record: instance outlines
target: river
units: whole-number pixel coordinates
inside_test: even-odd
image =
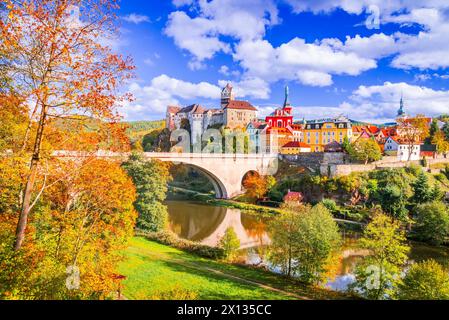
[[[202,204],[193,202],[176,200],[166,202],[169,213],[169,223],[170,229],[182,238],[198,242],[211,246],[217,246],[227,228],[233,227],[241,241],[240,262],[252,265],[263,265],[270,267],[264,259],[267,247],[270,243],[267,227],[270,218],[257,216],[257,213],[253,214],[244,212],[240,210]],[[344,291],[354,280],[353,272],[357,264],[368,253],[357,248],[358,234],[354,232],[346,232],[342,227],[343,244],[340,256],[331,267],[325,286],[331,289]],[[445,266],[449,266],[449,248],[434,247],[422,244],[411,243],[412,250],[409,257],[411,261],[420,261],[432,258]]]

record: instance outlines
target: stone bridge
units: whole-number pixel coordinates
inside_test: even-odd
[[[157,159],[164,162],[172,162],[178,164],[184,164],[193,167],[207,176],[213,185],[216,193],[216,198],[227,199],[235,197],[243,193],[242,186],[242,181],[245,175],[249,172],[256,172],[262,175],[273,175],[277,172],[278,166],[278,154],[213,154],[191,153],[144,153],[144,157],[148,160]],[[77,159],[85,157],[112,158],[127,159],[130,153],[119,153],[100,151],[93,154],[86,152],[57,151],[52,155],[59,158],[75,158]]]

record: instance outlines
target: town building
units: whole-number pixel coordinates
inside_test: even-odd
[[[311,146],[303,142],[295,141],[291,141],[281,147],[281,152],[279,152],[283,155],[298,155],[302,153],[310,153],[311,151]]]
[[[346,116],[340,116],[336,118],[306,121],[303,133],[303,142],[311,146],[313,152],[323,152],[326,145],[335,142],[342,144],[346,137],[351,142],[353,139],[352,123]]]
[[[294,192],[290,190],[288,190],[287,194],[283,197],[284,203],[297,204],[299,204],[303,202],[304,197],[302,193],[298,192]]]
[[[283,107],[277,109],[270,115],[266,117],[266,122],[270,127],[275,128],[285,128],[290,127],[293,123],[293,115],[292,113],[293,109],[289,101],[289,90],[288,85],[285,89],[285,99]]]
[[[399,161],[404,161],[402,162],[411,161],[417,161],[421,159],[421,144],[418,143],[412,144],[399,143],[398,148],[398,152],[397,156]]]

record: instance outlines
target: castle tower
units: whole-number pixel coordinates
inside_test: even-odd
[[[223,110],[231,101],[235,100],[235,96],[233,92],[233,88],[229,82],[223,90],[222,89],[221,98],[221,106]]]

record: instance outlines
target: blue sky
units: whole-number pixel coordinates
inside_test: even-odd
[[[379,0],[127,0],[122,2],[120,12],[121,36],[114,44],[115,50],[133,57],[137,68],[137,78],[125,88],[134,94],[135,101],[124,107],[122,112],[126,120],[150,120],[164,118],[166,105],[184,105],[199,103],[212,108],[218,108],[220,88],[228,82],[233,84],[239,99],[248,100],[260,109],[260,116],[266,115],[283,102],[284,85],[289,85],[296,117],[310,119],[344,114],[354,119],[377,122],[391,121],[395,116],[401,95],[405,98],[407,111],[412,115],[422,113],[433,115],[449,112],[449,35],[448,0],[415,1],[391,0],[386,4]]]

